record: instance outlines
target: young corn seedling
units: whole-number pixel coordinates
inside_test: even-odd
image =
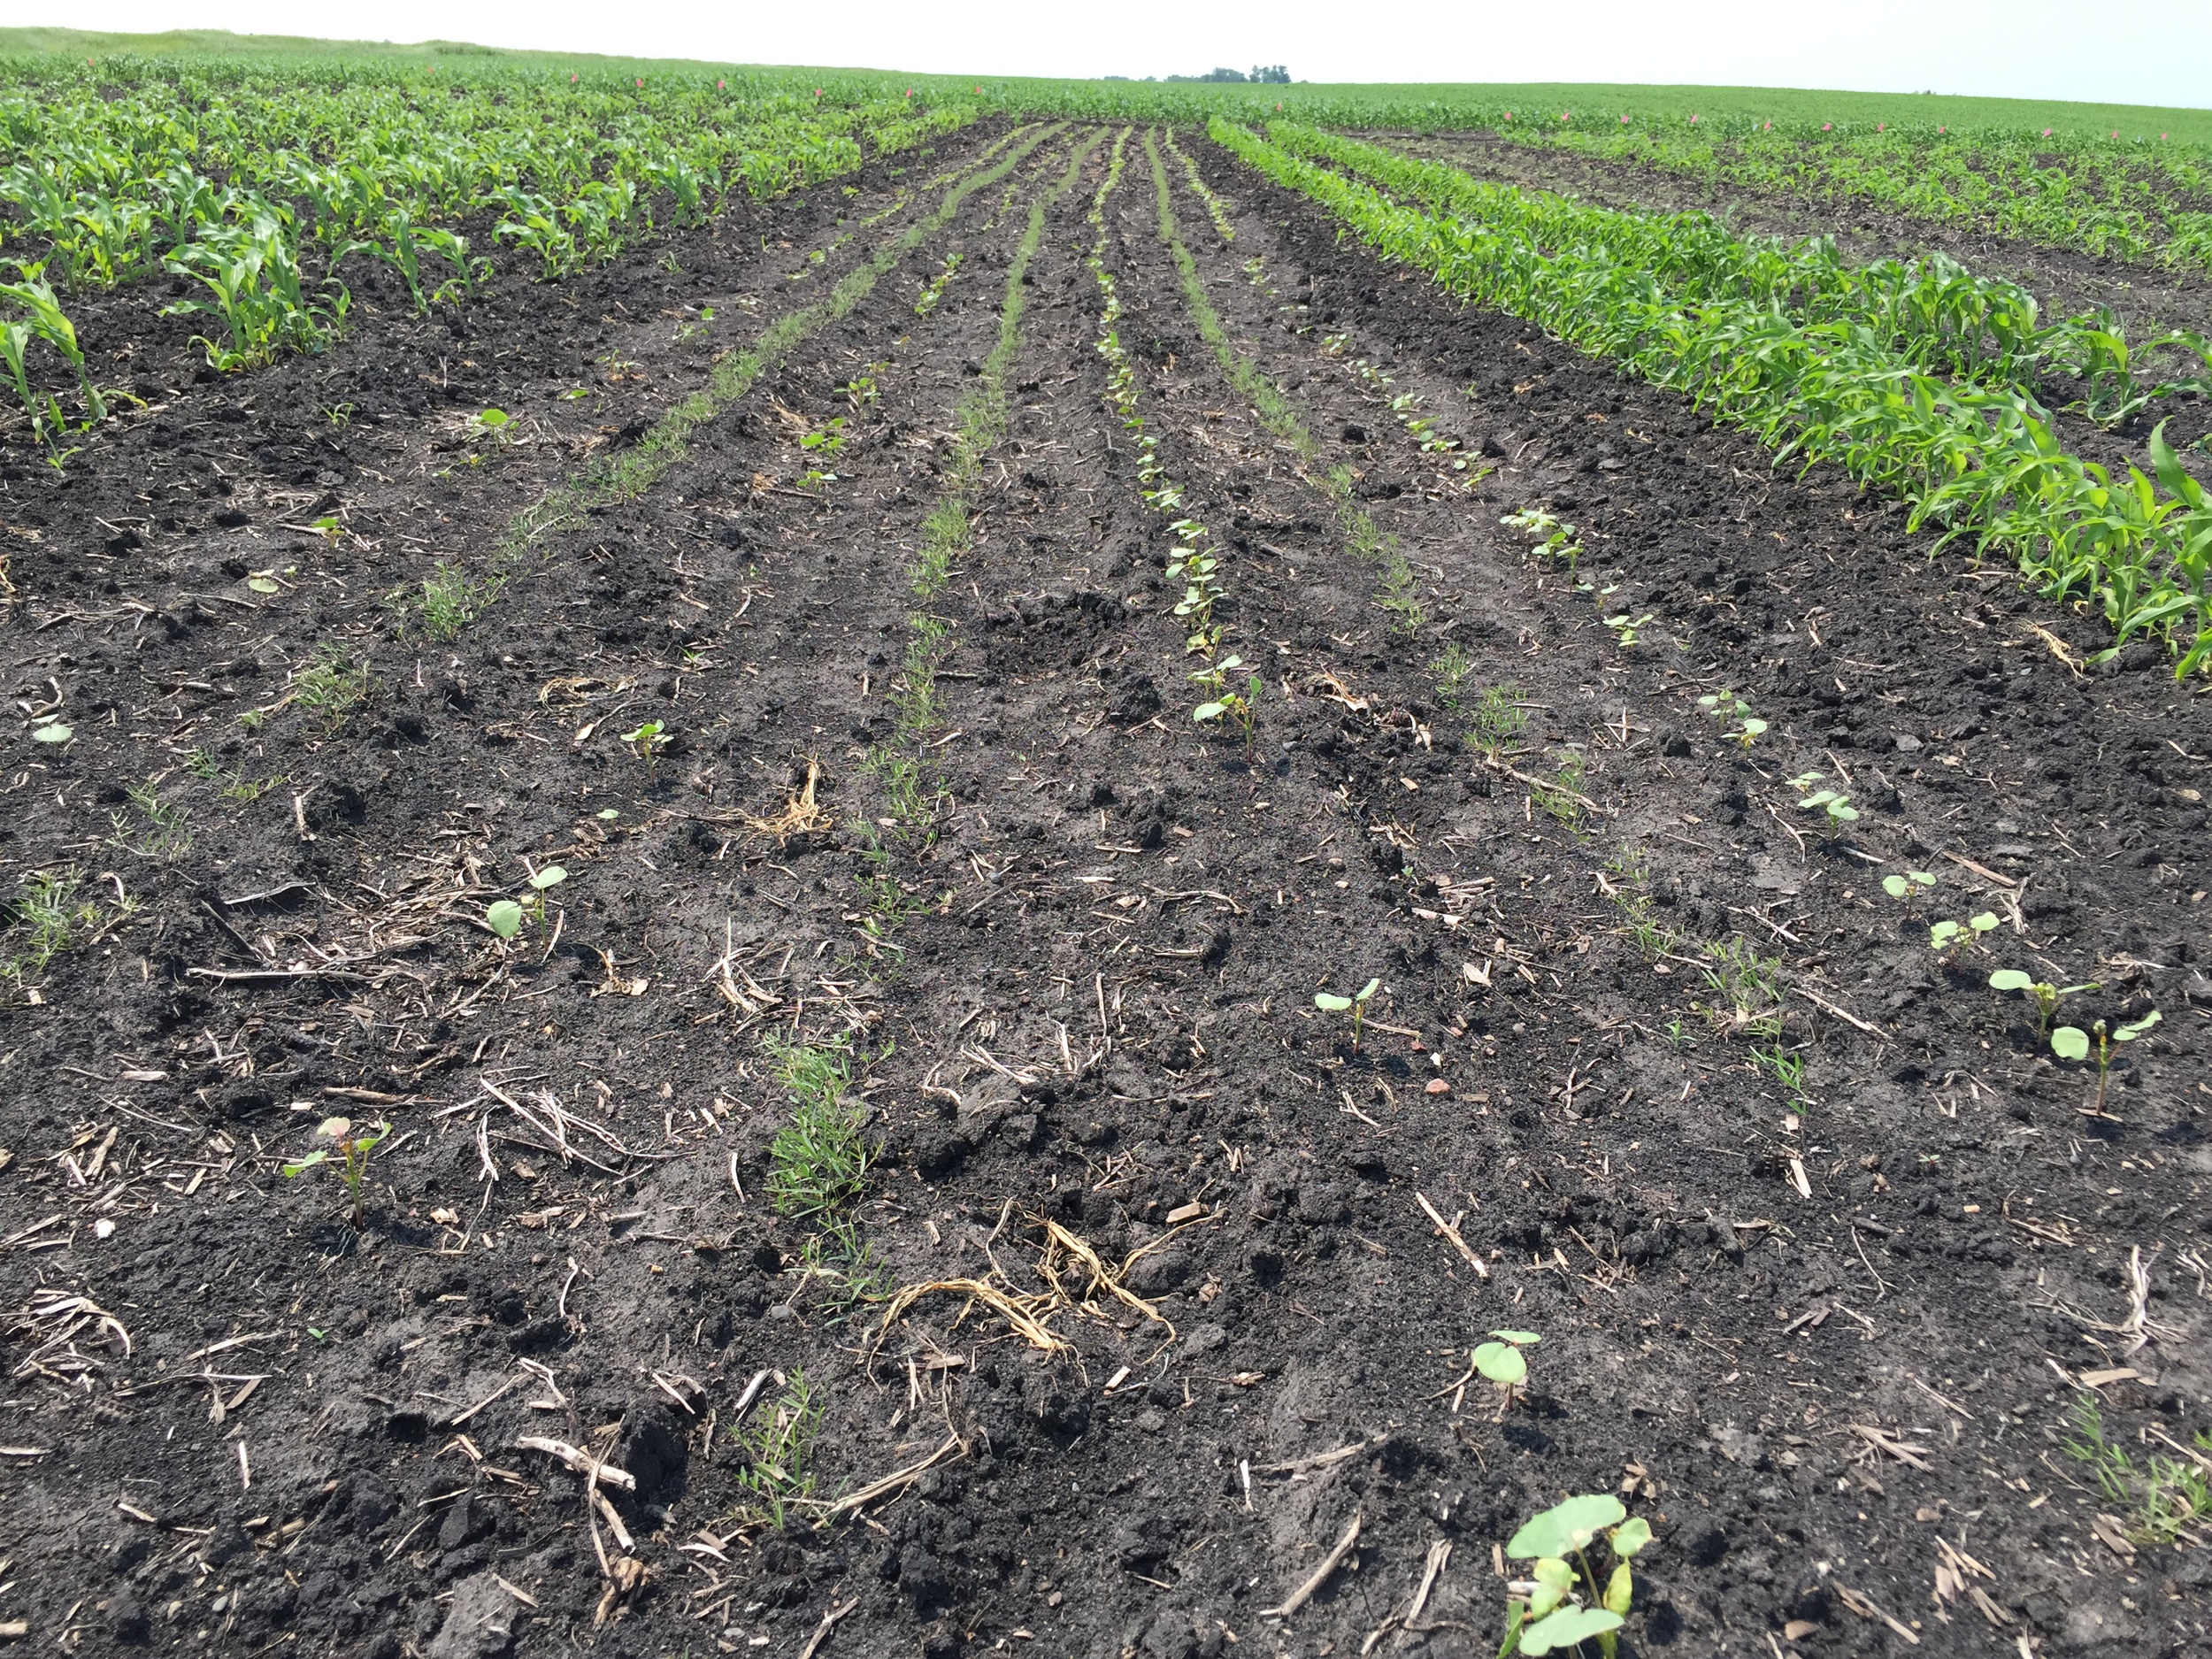
[[[2094,1115],[2103,1117],[2108,1086],[2109,1065],[2116,1045],[2135,1041],[2162,1018],[2160,1010],[2153,1010],[2147,1016],[2108,1032],[2106,1020],[2096,1020],[2088,1033],[2071,1026],[2056,1027],[2050,1034],[2051,1048],[2060,1058],[2078,1063],[2091,1053],[2093,1034],[2098,1068],[2098,1089]]]
[[[325,1144],[280,1166],[283,1176],[295,1179],[329,1161],[334,1152],[340,1160],[336,1167],[350,1200],[352,1225],[357,1229],[363,1219],[365,1199],[365,1179],[372,1154],[390,1132],[389,1123],[380,1121],[357,1133],[350,1119],[340,1116],[324,1120],[316,1130],[316,1138]]]
[[[1348,997],[1329,993],[1317,993],[1314,999],[1316,1008],[1325,1012],[1334,1013],[1350,1012],[1352,1018],[1352,1049],[1355,1054],[1359,1048],[1364,1007],[1379,987],[1379,978],[1372,978],[1359,990]]]
[[[1937,878],[1928,872],[1909,871],[1901,874],[1894,873],[1883,877],[1881,886],[1886,893],[1906,905],[1909,917],[1916,912],[1921,901],[1937,885]]]
[[[2048,1033],[2057,1003],[2064,997],[2101,988],[2101,981],[2061,987],[2048,982],[2039,981],[2024,971],[2015,969],[2000,969],[1991,974],[1987,982],[1991,988],[2000,992],[2026,992],[2038,1010],[2038,1034]]]
[[[1937,952],[1955,958],[1957,953],[1965,946],[1978,943],[2000,925],[1997,918],[1993,912],[1984,912],[1970,918],[1963,924],[1949,919],[1939,920],[1931,925],[1931,948]]]
[[[1497,1659],[1516,1655],[1538,1655],[1576,1649],[1582,1641],[1594,1639],[1606,1659],[1614,1659],[1619,1632],[1632,1603],[1633,1578],[1628,1562],[1651,1541],[1651,1528],[1642,1517],[1628,1518],[1624,1506],[1609,1494],[1572,1496],[1524,1525],[1504,1548],[1513,1561],[1534,1559],[1530,1578],[1509,1581],[1508,1629]],[[1601,1590],[1588,1553],[1602,1533],[1614,1564]]]
[[[1529,1371],[1524,1349],[1541,1341],[1540,1334],[1516,1330],[1494,1330],[1486,1333],[1494,1340],[1477,1346],[1471,1356],[1473,1370],[1501,1388],[1500,1417],[1512,1406]]]
[[[1809,772],[1788,780],[1786,787],[1811,792],[1797,802],[1801,810],[1824,812],[1826,833],[1832,837],[1839,833],[1847,824],[1856,821],[1861,814],[1849,804],[1849,795],[1831,789],[1812,787],[1824,780],[1824,774],[1816,772]]]

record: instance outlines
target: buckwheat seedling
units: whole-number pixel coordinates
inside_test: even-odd
[[[2102,1117],[2108,1092],[2109,1066],[2115,1045],[2136,1041],[2162,1018],[2159,1010],[2154,1010],[2145,1017],[2108,1032],[2106,1020],[2097,1020],[2087,1033],[2073,1026],[2061,1026],[2051,1032],[2050,1041],[2054,1052],[2062,1059],[2078,1062],[2089,1056],[2093,1034],[2098,1069],[2098,1091],[2094,1114]]]
[[[1999,926],[1998,918],[1993,912],[1984,912],[1971,918],[1964,924],[1947,919],[1935,921],[1931,926],[1931,948],[1939,953],[1955,953],[1962,946],[1978,942]]]
[[[1538,1655],[1572,1649],[1594,1638],[1607,1659],[1611,1659],[1633,1596],[1633,1578],[1628,1562],[1651,1541],[1651,1527],[1640,1517],[1628,1518],[1624,1506],[1611,1494],[1573,1496],[1523,1525],[1505,1548],[1505,1555],[1517,1561],[1535,1558],[1529,1579],[1509,1581],[1509,1627],[1498,1659],[1518,1654]],[[1601,1533],[1615,1563],[1601,1590],[1588,1554]]]
[[[1988,983],[1992,989],[2002,992],[2022,991],[2028,994],[2037,1007],[2039,1033],[2048,1032],[2057,1002],[2064,997],[2101,987],[2101,981],[2062,987],[2047,982],[2038,981],[2024,971],[2015,969],[2000,969],[1991,973]]]
[[[1352,1049],[1356,1054],[1359,1048],[1364,1006],[1379,987],[1379,978],[1372,978],[1358,991],[1348,997],[1329,993],[1317,993],[1314,999],[1315,1006],[1323,1011],[1339,1013],[1349,1011],[1352,1017]]]
[[[1882,889],[1892,897],[1906,904],[1909,915],[1916,910],[1919,902],[1937,883],[1937,878],[1928,872],[1909,871],[1903,873],[1886,875],[1881,881]]]
[[[1527,1379],[1528,1364],[1523,1350],[1541,1341],[1540,1333],[1514,1330],[1493,1330],[1486,1333],[1494,1340],[1478,1346],[1470,1356],[1475,1371],[1501,1387],[1500,1415],[1511,1407],[1520,1385]]]
[[[339,1172],[351,1202],[351,1223],[357,1228],[362,1221],[365,1205],[365,1177],[373,1151],[390,1132],[389,1123],[380,1121],[356,1133],[351,1120],[339,1116],[324,1120],[315,1132],[318,1139],[326,1143],[280,1166],[283,1176],[294,1179],[328,1161],[334,1150],[340,1156]]]

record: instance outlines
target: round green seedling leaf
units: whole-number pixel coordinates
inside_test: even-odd
[[[328,1148],[319,1148],[280,1165],[280,1172],[288,1179],[298,1177],[315,1166],[326,1161],[328,1156]]]
[[[247,585],[251,591],[264,595],[273,595],[280,592],[280,584],[271,578],[257,575],[248,578]]]
[[[1473,1350],[1472,1362],[1479,1374],[1505,1387],[1516,1386],[1525,1379],[1528,1370],[1526,1362],[1519,1348],[1509,1343],[1486,1342]]]
[[[2030,974],[2016,969],[2000,969],[1991,974],[1987,982],[1991,988],[2001,991],[2024,991],[2029,989],[2035,982]]]
[[[1993,931],[1999,925],[1999,920],[1993,912],[1984,912],[1970,918],[1969,926],[1978,934]]]
[[[1529,1597],[1529,1617],[1539,1620],[1555,1609],[1565,1600],[1574,1583],[1574,1569],[1563,1560],[1548,1559],[1537,1562],[1531,1575],[1538,1588]]]
[[[1340,1012],[1348,1010],[1353,1005],[1352,998],[1327,993],[1317,993],[1314,998],[1315,1006],[1323,1011]]]
[[[531,887],[541,891],[557,886],[567,879],[568,873],[563,866],[550,865],[534,874],[530,879]]]
[[[1372,978],[1356,994],[1356,1000],[1363,1002],[1371,997],[1379,988],[1380,984],[1379,978]]]
[[[1539,1333],[1525,1331],[1498,1329],[1487,1332],[1489,1336],[1520,1346],[1532,1346],[1539,1343],[1543,1340]]]
[[[2071,1026],[2060,1026],[2052,1031],[2050,1041],[2053,1051],[2062,1059],[2078,1061],[2085,1059],[2089,1052],[2089,1039],[2082,1030]]]
[[[1226,703],[1220,702],[1210,702],[1200,705],[1194,710],[1194,720],[1202,723],[1220,718],[1226,712]]]
[[[620,817],[619,810],[612,808],[602,809],[595,816],[601,821],[614,821]]]
[[[1632,1557],[1651,1541],[1653,1534],[1648,1523],[1641,1516],[1631,1518],[1614,1532],[1609,1540],[1614,1555],[1624,1561]]]
[[[487,909],[486,922],[492,931],[503,940],[511,940],[517,936],[522,926],[523,911],[519,903],[512,900],[503,899],[493,902]]]
[[[1621,1616],[1607,1609],[1572,1608],[1556,1610],[1523,1631],[1519,1648],[1523,1655],[1538,1655],[1571,1649],[1587,1638],[1618,1630],[1624,1622]]]
[[[33,741],[49,744],[65,744],[73,738],[73,728],[58,721],[50,721],[34,729],[30,734]]]
[[[1506,1546],[1506,1555],[1514,1559],[1547,1556],[1562,1558],[1586,1547],[1601,1532],[1626,1519],[1625,1507],[1609,1494],[1580,1494],[1568,1499],[1526,1522]]]
[[[1893,898],[1901,900],[1907,897],[1910,891],[1910,885],[1905,878],[1900,875],[1893,874],[1883,877],[1881,884],[1885,892]]]
[[[2151,1027],[2160,1022],[2162,1016],[2159,1010],[2154,1010],[2142,1018],[2119,1027],[2114,1033],[2115,1040],[2123,1042],[2134,1041]]]

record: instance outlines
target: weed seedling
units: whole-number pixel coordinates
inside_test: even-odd
[[[356,1133],[350,1119],[341,1117],[324,1119],[316,1131],[317,1139],[326,1143],[281,1166],[282,1175],[294,1179],[328,1161],[334,1151],[340,1157],[338,1169],[350,1202],[352,1224],[357,1228],[362,1221],[365,1205],[365,1179],[372,1153],[390,1131],[390,1124],[380,1121]]]
[[[1937,878],[1928,872],[1909,871],[1901,874],[1889,874],[1882,878],[1881,885],[1885,892],[1893,898],[1906,904],[1909,916],[1916,911],[1919,902],[1937,883]]]
[[[1955,958],[1959,949],[1969,943],[1976,943],[1997,928],[2000,921],[1993,912],[1984,912],[1971,918],[1964,924],[1947,919],[1935,921],[1931,926],[1931,948],[1939,954],[1948,953]]]
[[[2093,1392],[2078,1395],[2070,1411],[2071,1427],[2063,1444],[2068,1455],[2089,1467],[2104,1497],[2116,1507],[2135,1509],[2136,1523],[2129,1531],[2137,1542],[2150,1546],[2176,1544],[2188,1530],[2212,1517],[2212,1486],[2200,1457],[2195,1464],[2153,1454],[2146,1469],[2139,1472],[2128,1451],[2106,1438],[2099,1400]],[[2194,1436],[2198,1448],[2212,1451],[2212,1435],[2200,1431]]]
[[[1352,1018],[1352,1049],[1356,1054],[1359,1049],[1364,1007],[1381,985],[1379,978],[1372,978],[1360,989],[1348,997],[1329,993],[1317,993],[1314,999],[1316,1008],[1325,1012],[1334,1013],[1350,1012]]]
[[[1628,1518],[1623,1503],[1609,1494],[1585,1494],[1570,1498],[1522,1525],[1506,1547],[1505,1554],[1513,1560],[1534,1559],[1530,1578],[1509,1582],[1508,1630],[1498,1659],[1518,1654],[1538,1655],[1572,1649],[1594,1637],[1607,1659],[1611,1659],[1634,1594],[1629,1561],[1652,1540],[1651,1528],[1641,1517]],[[1614,1564],[1601,1591],[1588,1552],[1603,1532]]]
[[[1526,1379],[1529,1371],[1524,1349],[1541,1341],[1540,1334],[1516,1330],[1494,1330],[1486,1333],[1494,1340],[1478,1346],[1470,1356],[1474,1370],[1501,1388],[1500,1416],[1512,1406],[1520,1386]]]
[[[2038,1034],[2048,1033],[2057,1003],[2064,997],[2101,987],[2101,981],[2062,987],[2035,979],[2028,972],[2016,969],[2000,969],[1991,974],[1988,982],[1991,988],[2001,992],[2021,991],[2028,994],[2038,1009]]]
[[[2062,1059],[2078,1062],[2088,1056],[2093,1042],[2098,1065],[2098,1089],[2094,1115],[2103,1116],[2107,1096],[2109,1068],[2115,1045],[2135,1041],[2162,1018],[2160,1010],[2153,1010],[2147,1016],[2108,1032],[2106,1020],[2097,1020],[2087,1033],[2073,1026],[2059,1026],[2050,1033],[2051,1048]]]

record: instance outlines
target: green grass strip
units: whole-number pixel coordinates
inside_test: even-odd
[[[753,343],[716,363],[709,384],[672,407],[635,447],[553,488],[511,520],[502,551],[517,554],[549,532],[574,526],[590,508],[641,497],[686,456],[695,430],[728,409],[801,342],[849,314],[871,293],[879,280],[917,246],[949,224],[970,195],[1002,179],[1059,127],[1042,128],[1010,149],[998,163],[955,184],[937,207],[838,281],[826,299],[777,319]]]
[[[1079,180],[1081,170],[1103,137],[1102,131],[1078,147],[1058,184],[1032,204],[1025,229],[1010,260],[998,336],[978,379],[956,408],[957,432],[945,492],[924,525],[924,544],[913,579],[916,593],[926,599],[944,588],[952,564],[968,548],[972,506],[967,496],[985,457],[1002,439],[1009,422],[1006,379],[1019,349],[1020,327],[1026,300],[1025,279],[1043,237],[1048,212]]]
[[[1179,234],[1167,171],[1150,131],[1145,140],[1156,186],[1159,234],[1176,265],[1185,301],[1200,332],[1233,388],[1252,406],[1264,427],[1296,455],[1301,475],[1332,503],[1350,550],[1364,562],[1382,565],[1379,602],[1409,633],[1426,620],[1416,596],[1416,575],[1392,538],[1381,531],[1357,500],[1349,467],[1337,466],[1317,477],[1310,470],[1318,448],[1289,397],[1232,343],[1210,300],[1194,259]]]

